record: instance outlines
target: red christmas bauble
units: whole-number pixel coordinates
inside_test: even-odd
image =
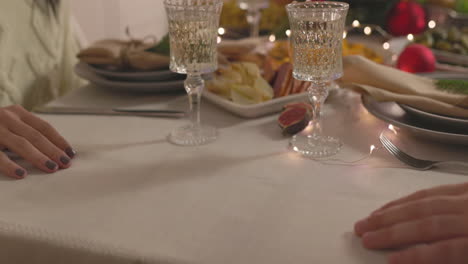
[[[418,44],[411,44],[401,53],[398,59],[397,64],[397,68],[404,71],[413,73],[422,72],[432,72],[435,70],[436,60],[433,53],[430,49],[425,46]]]
[[[416,2],[410,1],[399,1],[393,8],[390,12],[387,21],[387,28],[390,33],[396,36],[400,36],[410,34],[419,34],[423,32],[426,28],[426,13],[422,6]]]

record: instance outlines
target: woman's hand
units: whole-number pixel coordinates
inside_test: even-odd
[[[363,245],[370,249],[403,249],[389,256],[389,264],[460,264],[468,263],[468,184],[459,184],[457,185],[448,185],[420,191],[406,197],[391,202],[374,212],[368,217],[356,223],[355,228],[356,234],[362,237]]]
[[[7,107],[0,108],[0,172],[10,177],[19,179],[23,178],[27,175],[27,171],[14,162],[1,150],[6,148],[20,156],[38,168],[45,172],[52,173],[56,171],[60,168],[68,168],[71,164],[71,158],[75,157],[75,152],[63,137],[48,123],[29,112],[19,105],[15,105]]]

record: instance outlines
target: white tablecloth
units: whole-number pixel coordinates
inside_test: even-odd
[[[193,263],[222,264],[236,263],[274,264],[279,263],[374,264],[385,263],[385,253],[365,250],[352,232],[354,222],[385,202],[416,190],[437,185],[467,181],[466,175],[440,170],[422,172],[408,169],[379,147],[369,158],[356,163],[346,163],[366,157],[372,144],[379,146],[377,136],[387,125],[365,111],[356,95],[340,92],[333,96],[324,110],[326,132],[342,137],[345,146],[339,157],[324,161],[315,161],[299,157],[287,150],[288,139],[282,136],[276,121],[277,115],[251,120],[241,119],[203,101],[203,121],[220,128],[220,138],[214,143],[198,147],[179,147],[167,142],[166,137],[170,130],[186,122],[180,119],[124,117],[40,115],[58,128],[79,152],[71,168],[48,176],[27,165],[30,175],[20,182],[0,177],[0,263]],[[162,108],[185,109],[185,96],[113,94],[93,87],[83,87],[53,104],[104,107],[150,105]],[[412,152],[426,158],[448,158],[467,159],[466,147],[445,146],[417,139],[400,133],[399,142]]]

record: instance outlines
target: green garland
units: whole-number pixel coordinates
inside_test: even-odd
[[[169,36],[166,34],[161,40],[158,44],[146,50],[147,51],[164,55],[169,56],[170,54],[170,49]]]
[[[468,95],[468,81],[462,80],[439,80],[435,82],[438,89],[446,91],[451,93],[464,94]]]

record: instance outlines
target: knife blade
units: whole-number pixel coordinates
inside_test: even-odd
[[[50,114],[73,115],[97,115],[120,116],[131,116],[154,117],[179,118],[185,117],[186,113],[182,111],[170,110],[148,109],[132,109],[116,108],[112,109],[108,108],[92,108],[72,107],[50,106],[36,108],[33,112],[44,114]]]

